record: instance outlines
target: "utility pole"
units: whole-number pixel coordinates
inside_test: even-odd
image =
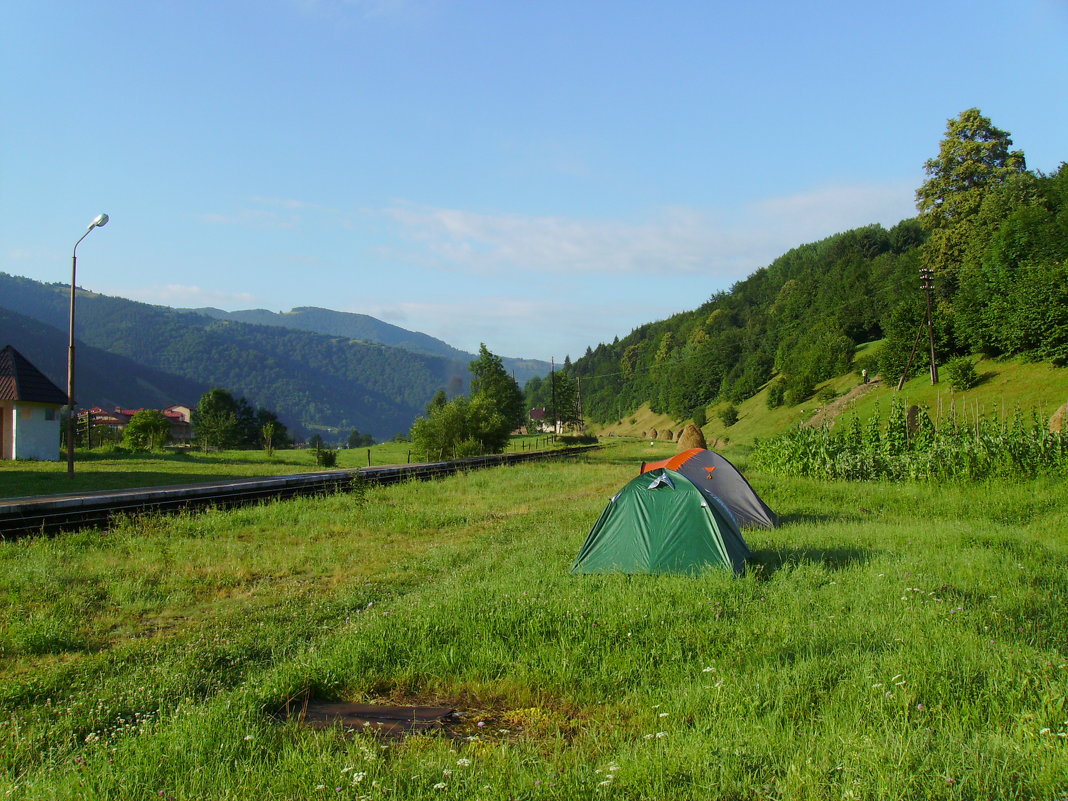
[[[933,278],[933,272],[930,268],[920,267],[921,287],[924,291],[926,300],[926,321],[928,333],[930,353],[930,365],[931,383],[936,385],[939,381],[935,353],[933,330],[933,306],[932,302]]]
[[[550,375],[551,391],[551,423],[553,430],[555,435],[557,426],[556,415],[555,382],[555,364],[554,357],[551,357],[551,371]]]

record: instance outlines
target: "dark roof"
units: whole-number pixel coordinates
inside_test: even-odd
[[[61,390],[14,348],[9,345],[0,350],[0,400],[9,400],[61,404],[67,404],[67,395]]]

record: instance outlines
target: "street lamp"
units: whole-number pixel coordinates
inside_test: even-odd
[[[74,448],[75,444],[74,427],[74,381],[75,347],[74,330],[75,318],[76,274],[77,257],[76,253],[78,245],[96,228],[105,226],[109,220],[108,214],[101,213],[91,222],[86,231],[74,245],[72,256],[72,274],[70,288],[69,335],[67,386],[68,405],[67,420],[67,470],[68,478],[74,478]]]

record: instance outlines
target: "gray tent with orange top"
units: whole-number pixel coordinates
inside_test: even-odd
[[[670,459],[642,465],[642,473],[660,469],[674,470],[680,473],[701,489],[714,495],[731,511],[740,527],[774,528],[778,526],[778,517],[759,497],[745,478],[729,460],[714,451],[700,448],[694,448],[682,452]]]

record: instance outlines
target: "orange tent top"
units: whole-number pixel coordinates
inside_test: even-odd
[[[643,473],[658,469],[664,468],[677,471],[681,465],[697,454],[702,452],[706,449],[698,448],[693,448],[688,450],[684,451],[669,459],[651,463],[644,464],[641,472]]]

